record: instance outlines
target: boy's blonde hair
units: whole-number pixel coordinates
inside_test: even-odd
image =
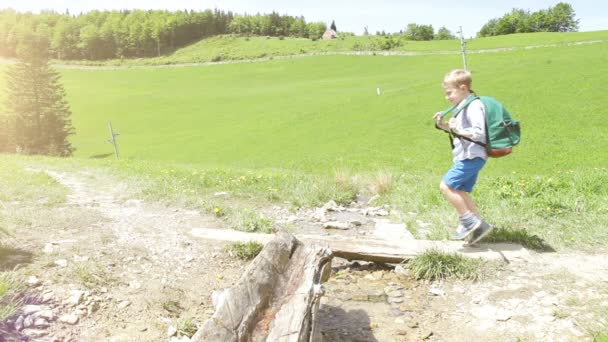
[[[462,85],[466,85],[469,90],[471,89],[472,79],[471,73],[465,70],[461,69],[456,69],[447,73],[444,78],[443,83],[444,86],[451,86],[458,87]]]

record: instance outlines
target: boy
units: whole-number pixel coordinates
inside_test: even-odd
[[[471,88],[472,78],[468,71],[458,69],[450,72],[444,77],[443,86],[447,100],[457,106],[454,116],[448,122],[442,121],[441,113],[437,113],[433,116],[439,128],[450,131],[455,137],[453,144],[453,165],[443,178],[439,188],[446,198],[459,214],[459,224],[455,234],[453,235],[454,239],[463,239],[474,233],[468,243],[473,244],[479,241],[491,231],[492,227],[481,218],[470,194],[477,180],[478,174],[485,164],[488,156],[484,147],[461,138],[462,137],[481,142],[486,142],[485,123],[485,107],[479,99],[473,100],[466,108],[461,109],[469,96],[473,96]]]

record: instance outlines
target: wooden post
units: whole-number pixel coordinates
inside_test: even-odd
[[[460,39],[461,45],[461,49],[463,60],[464,70],[466,71],[468,70],[466,54],[466,42],[463,36],[463,33],[461,25],[459,28]]]
[[[111,135],[111,139],[107,141],[113,145],[115,152],[116,159],[119,160],[119,153],[116,137],[121,134],[118,133],[114,133],[112,126],[111,121],[109,121],[109,128]]]
[[[331,270],[331,260],[333,256],[329,248],[303,243],[297,240],[292,234],[280,233],[277,237],[270,241],[245,271],[237,284],[216,296],[215,313],[203,325],[192,338],[192,342],[235,342],[258,341],[287,342],[306,342],[318,340],[318,329],[314,326],[320,304],[320,299],[324,293],[321,283],[329,277]]]

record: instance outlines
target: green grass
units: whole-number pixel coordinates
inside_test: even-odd
[[[481,268],[484,264],[483,260],[467,258],[461,255],[442,252],[437,250],[428,250],[422,254],[413,258],[405,264],[411,276],[418,280],[429,280],[431,281],[445,279],[461,279],[476,280],[481,277]]]
[[[387,51],[387,38],[383,36],[348,36],[332,40],[313,40],[304,38],[252,37],[243,37],[227,35],[208,38],[176,51],[172,54],[156,58],[123,60],[97,61],[72,61],[66,62],[72,64],[107,65],[156,65],[249,59],[308,54],[339,53],[361,51]],[[603,40],[608,39],[608,31],[590,32],[548,33],[519,34],[481,38],[475,38],[467,40],[467,49],[473,53],[480,50],[517,47],[560,44],[584,41]],[[390,47],[389,51],[425,53],[449,51],[455,53],[459,53],[461,43],[457,40],[416,42],[394,37],[390,40],[398,42]],[[63,60],[57,63],[65,63]]]
[[[79,157],[108,156],[113,152],[108,140],[107,122],[111,120],[119,135],[119,147],[123,157],[192,163],[215,167],[295,169],[310,172],[332,172],[337,169],[351,169],[355,172],[382,169],[439,173],[450,164],[447,138],[432,128],[431,114],[446,107],[439,82],[446,71],[461,64],[459,56],[385,57],[326,56],[295,60],[272,61],[265,63],[145,70],[62,70],[77,133],[71,139]],[[494,95],[503,101],[523,126],[522,144],[514,155],[489,164],[486,173],[502,174],[504,170],[545,174],[564,169],[603,167],[608,159],[606,154],[579,153],[592,143],[598,151],[608,148],[608,138],[597,124],[606,113],[600,94],[608,67],[601,61],[608,44],[601,44],[474,55],[469,60],[475,76],[474,87],[479,94]],[[376,96],[376,85],[384,90],[383,96]]]
[[[244,242],[237,242],[226,245],[226,250],[231,253],[238,258],[244,260],[252,260],[260,253],[264,246],[261,243],[253,241],[242,243]]]
[[[24,288],[24,285],[15,272],[6,271],[0,273],[0,323],[16,313],[19,307],[22,303],[19,299],[21,293]]]

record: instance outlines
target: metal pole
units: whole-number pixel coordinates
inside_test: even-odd
[[[460,25],[459,30],[461,46],[461,50],[463,59],[464,69],[465,71],[468,70],[467,64],[466,51],[466,42],[463,36],[463,33],[462,28]]]
[[[109,143],[113,145],[115,152],[116,159],[119,160],[119,152],[117,144],[116,137],[120,134],[118,133],[114,133],[111,122],[109,121],[108,123],[111,135],[111,140],[108,140]]]

